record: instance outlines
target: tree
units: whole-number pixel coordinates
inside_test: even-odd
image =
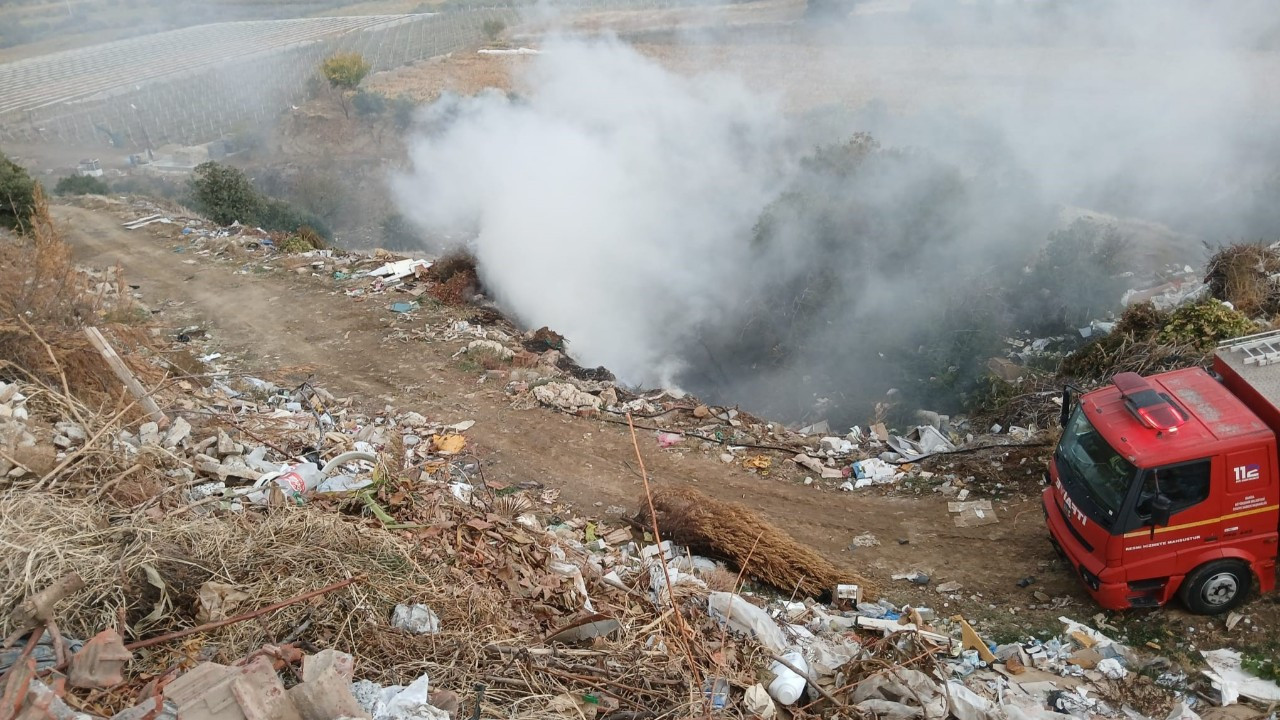
[[[96,177],[77,175],[72,175],[60,179],[55,186],[54,193],[60,195],[84,195],[88,194],[99,195],[105,195],[109,193],[109,187],[106,182]]]
[[[31,215],[36,207],[35,196],[37,183],[24,168],[0,153],[0,227],[6,227],[20,232],[29,227]]]
[[[381,115],[386,110],[386,99],[384,95],[377,92],[361,89],[354,95],[352,103],[359,116],[366,117]]]
[[[210,161],[198,165],[193,172],[195,176],[190,183],[192,202],[196,208],[215,222],[225,225],[238,221],[245,223],[255,223],[263,210],[263,200],[242,171],[233,167]]]
[[[339,53],[328,58],[322,63],[321,71],[333,89],[337,90],[339,102],[344,112],[344,117],[349,117],[349,110],[346,101],[345,93],[356,89],[371,69],[369,63],[358,53]]]

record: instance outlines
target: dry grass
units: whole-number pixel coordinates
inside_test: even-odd
[[[1222,248],[1211,257],[1206,269],[1206,281],[1213,297],[1229,302],[1238,310],[1250,317],[1273,316],[1280,312],[1280,285],[1270,278],[1280,272],[1280,255],[1265,246],[1253,244],[1236,244]]]
[[[482,291],[478,276],[475,257],[464,250],[458,250],[445,255],[435,262],[427,272],[427,278],[433,282],[430,294],[445,305],[466,305],[478,293]]]
[[[46,199],[38,191],[31,231],[26,235],[0,239],[0,379],[20,379],[57,389],[92,407],[106,408],[116,405],[121,396],[120,383],[80,331],[85,324],[98,324],[104,314],[120,317],[130,314],[122,304],[108,304],[103,295],[92,288],[90,279],[72,264],[71,250],[50,218]],[[118,351],[145,383],[159,381],[152,367],[137,361],[151,345],[147,332],[125,325],[102,327]],[[128,298],[128,293],[118,293],[115,297]],[[118,289],[123,285],[117,274]]]
[[[362,573],[368,578],[314,600],[141,653],[131,669],[134,679],[208,659],[228,664],[268,643],[293,641],[310,650],[332,647],[355,655],[357,676],[382,683],[406,683],[427,672],[433,687],[467,694],[475,682],[486,682],[485,716],[549,718],[546,699],[559,695],[609,694],[626,710],[658,709],[656,717],[688,717],[703,704],[685,655],[661,650],[680,634],[675,614],[592,582],[595,609],[619,620],[623,628],[615,637],[552,655],[507,654],[489,647],[530,648],[542,646],[539,636],[580,616],[580,611],[550,608],[501,578],[502,567],[475,565],[466,527],[484,517],[495,523],[498,516],[455,502],[447,493],[417,507],[429,516],[457,518],[456,531],[392,533],[317,505],[205,518],[184,514],[152,520],[140,515],[111,517],[105,508],[86,500],[36,493],[12,493],[0,498],[0,606],[9,607],[69,572],[79,572],[87,586],[56,607],[60,631],[84,639],[126,617],[126,641],[195,626],[198,587],[210,580],[233,585],[251,597],[227,612],[245,613]],[[728,638],[706,615],[704,592],[676,593],[693,634],[696,675],[727,677],[736,684],[750,683],[761,658],[755,643]],[[441,621],[439,634],[415,636],[388,626],[397,603],[422,603],[434,609]],[[499,523],[503,536],[519,526]],[[457,550],[447,548],[464,529]],[[570,563],[586,562],[569,552]],[[127,705],[128,692],[114,704]],[[539,534],[536,546],[551,542]]]
[[[700,552],[729,560],[739,567],[744,566],[753,546],[755,550],[747,569],[748,574],[788,594],[797,591],[800,596],[818,597],[831,593],[838,584],[853,583],[862,586],[865,598],[874,599],[878,593],[870,581],[854,573],[838,568],[811,549],[797,541],[753,511],[740,504],[723,502],[691,488],[664,487],[654,491],[653,502],[660,530],[666,538]]]
[[[412,545],[385,531],[365,527],[333,513],[307,508],[274,510],[263,516],[197,517],[184,514],[153,523],[136,516],[112,521],[105,509],[90,502],[37,493],[11,493],[0,499],[0,540],[5,559],[0,568],[0,606],[8,607],[73,570],[86,581],[86,588],[57,608],[61,631],[85,639],[105,627],[115,627],[121,609],[127,618],[129,640],[195,625],[195,595],[204,581],[215,580],[236,586],[252,597],[235,611],[253,610],[361,573],[369,578],[318,600],[285,608],[256,622],[235,624],[203,636],[204,655],[228,663],[270,642],[279,642],[307,622],[302,638],[321,647],[334,647],[357,655],[359,675],[379,682],[409,681],[426,671],[442,681],[458,680],[481,655],[478,643],[520,639],[498,622],[508,612],[495,596],[441,565],[423,566],[417,559]],[[443,631],[436,636],[411,636],[388,627],[393,607],[402,601],[429,604],[441,618]],[[163,580],[163,591],[147,581],[148,566]],[[159,604],[162,612],[157,622],[145,620]],[[152,658],[159,665],[173,661],[168,656]]]

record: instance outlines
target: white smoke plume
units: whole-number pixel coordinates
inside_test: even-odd
[[[572,354],[584,365],[605,365],[628,384],[682,386],[715,399],[793,418],[811,415],[828,397],[853,423],[875,397],[916,377],[919,403],[982,366],[993,347],[971,338],[1016,316],[1049,325],[1059,295],[1079,294],[1088,311],[1105,309],[1091,277],[1042,279],[1022,272],[1060,223],[1056,208],[1064,203],[1168,225],[1182,235],[1177,249],[1143,248],[1152,257],[1183,259],[1189,247],[1241,239],[1276,239],[1280,218],[1271,201],[1280,189],[1280,112],[1268,78],[1278,77],[1276,21],[1268,3],[1182,0],[968,5],[935,1],[961,15],[885,14],[814,32],[780,30],[788,52],[820,57],[825,76],[754,76],[750,54],[741,78],[721,72],[672,72],[614,38],[559,38],[546,42],[513,94],[444,99],[429,109],[409,150],[412,168],[393,182],[401,210],[425,229],[467,237],[487,289],[526,327],[548,325],[568,337]],[[834,87],[847,78],[867,79],[882,93],[858,108],[783,110],[792,82]],[[724,31],[723,42],[753,36],[754,30]],[[837,146],[865,130],[884,147],[863,140]]]
[[[602,364],[633,384],[672,383],[679,362],[671,344],[690,328],[714,318],[739,295],[749,234],[761,209],[779,189],[789,163],[784,119],[771,99],[750,93],[729,77],[682,77],[667,72],[615,39],[548,41],[516,100],[495,92],[468,99],[449,98],[433,107],[425,124],[443,124],[437,133],[420,137],[411,150],[414,172],[395,183],[400,203],[410,218],[433,228],[474,227],[473,247],[484,283],[519,320],[531,326],[549,325],[569,338],[575,355],[591,365]]]

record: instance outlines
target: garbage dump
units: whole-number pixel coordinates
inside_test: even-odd
[[[903,602],[894,595],[931,580],[912,572],[901,585],[877,586],[856,558],[838,565],[797,543],[783,528],[723,499],[659,483],[623,513],[586,513],[560,502],[556,488],[491,481],[470,419],[364,404],[325,390],[323,377],[289,382],[246,374],[191,327],[174,336],[100,321],[135,304],[117,272],[66,267],[70,282],[48,290],[74,297],[28,305],[5,335],[0,403],[0,544],[9,549],[0,558],[0,718],[322,718],[595,717],[613,720],[691,716],[959,718],[1191,718],[1217,704],[1276,702],[1280,689],[1230,648],[1205,649],[1203,667],[1116,640],[1100,614],[1082,623],[1065,613],[1052,633],[1001,639],[946,606],[960,581],[936,585],[938,603]],[[1017,450],[1012,432],[983,435],[941,418],[899,437],[880,422],[842,434],[818,423],[799,430],[664,392],[637,392],[544,357],[566,346],[553,332],[515,333],[456,321],[429,334],[462,350],[481,338],[511,351],[504,389],[515,406],[586,415],[633,427],[638,462],[651,453],[713,452],[763,481],[772,472],[813,473],[833,489],[862,478],[892,486],[924,475],[923,464],[957,476],[934,487],[955,501],[957,519],[997,517],[1000,509],[965,496],[962,451],[982,442]],[[414,264],[388,257],[346,264],[353,273],[393,266],[387,273],[360,276],[370,292],[406,267],[399,286],[426,284]],[[167,350],[186,348],[198,365],[181,372]],[[191,246],[234,237],[201,231]],[[22,250],[47,254],[57,241]],[[254,238],[264,258],[280,260]]]

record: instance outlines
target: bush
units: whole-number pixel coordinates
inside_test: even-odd
[[[1249,334],[1256,330],[1255,324],[1242,313],[1215,299],[1209,299],[1181,307],[1173,311],[1155,339],[1162,344],[1188,344],[1205,351],[1210,350],[1218,342]]]
[[[318,232],[309,226],[303,225],[297,229],[296,234],[291,235],[284,240],[278,243],[276,247],[279,252],[291,254],[308,252],[312,250],[325,248],[325,242]]]
[[[1065,229],[1053,232],[1009,306],[1018,308],[1018,324],[1036,333],[1051,334],[1082,326],[1092,320],[1105,317],[1117,307],[1129,281],[1122,276],[1128,257],[1127,244],[1113,227],[1082,218]]]
[[[222,225],[228,225],[238,221],[244,224],[258,223],[264,212],[264,201],[240,169],[210,161],[198,165],[190,182],[191,202],[194,207],[215,222]]]
[[[402,131],[408,128],[412,123],[417,105],[413,99],[406,95],[400,95],[391,100],[391,106],[393,122],[396,128]]]
[[[273,230],[293,233],[304,227],[309,227],[322,237],[329,240],[332,236],[330,228],[323,220],[314,214],[298,208],[285,201],[272,198],[263,199],[261,213],[257,216],[256,224],[266,230]]]
[[[105,195],[109,193],[110,189],[107,183],[99,178],[90,176],[72,175],[60,179],[55,186],[54,192],[59,195],[84,195],[88,194],[99,195]]]
[[[35,196],[38,183],[30,175],[26,169],[11,160],[6,156],[0,154],[0,226],[23,232],[30,228],[32,214],[35,210],[36,204]]]
[[[351,103],[360,117],[369,117],[381,115],[386,109],[386,99],[383,94],[375,91],[363,90],[359,90],[354,96]]]
[[[487,40],[491,42],[496,41],[506,28],[505,23],[498,19],[488,19],[482,23],[482,31]]]
[[[306,226],[325,239],[331,239],[332,233],[327,223],[315,214],[279,199],[263,196],[240,169],[214,162],[206,162],[195,168],[195,178],[190,182],[191,205],[215,222],[224,225],[237,221],[247,225],[255,225],[264,229],[293,233]]]

